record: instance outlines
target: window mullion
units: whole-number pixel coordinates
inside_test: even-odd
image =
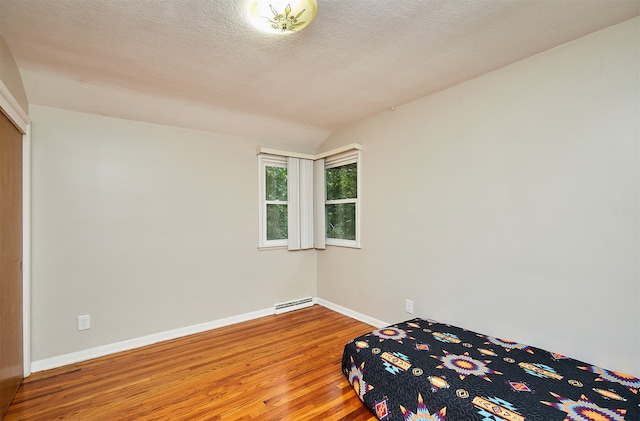
[[[348,199],[342,199],[328,200],[327,199],[326,204],[338,204],[353,203],[357,203],[357,198],[346,198]]]

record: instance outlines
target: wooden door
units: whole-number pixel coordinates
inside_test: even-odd
[[[4,415],[23,378],[23,321],[22,286],[22,134],[1,111],[0,113],[0,419]]]

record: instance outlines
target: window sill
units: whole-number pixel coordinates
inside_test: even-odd
[[[325,243],[325,246],[332,246],[346,248],[356,249],[360,249],[362,248],[360,244],[337,243],[327,243],[329,242]]]
[[[288,246],[284,245],[280,245],[276,246],[258,246],[258,251],[265,251],[284,250],[288,250]]]

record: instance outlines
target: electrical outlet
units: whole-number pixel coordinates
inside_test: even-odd
[[[89,314],[85,315],[78,316],[78,331],[86,330],[90,328],[90,315]]]
[[[413,301],[408,299],[406,299],[405,307],[405,311],[408,313],[413,314]]]

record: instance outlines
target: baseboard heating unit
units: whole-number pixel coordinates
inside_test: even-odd
[[[286,312],[295,310],[300,309],[314,305],[314,299],[311,297],[303,298],[286,302],[280,303],[275,303],[275,314],[280,314]]]

